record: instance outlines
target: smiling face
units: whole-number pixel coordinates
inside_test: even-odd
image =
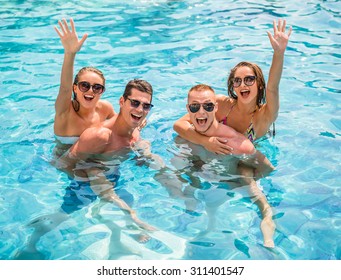
[[[83,108],[88,109],[96,108],[95,107],[97,103],[100,98],[101,94],[95,93],[94,94],[93,89],[91,86],[89,90],[85,91],[80,90],[80,83],[85,82],[89,83],[91,85],[95,85],[95,84],[104,86],[104,81],[102,77],[96,73],[91,71],[85,71],[78,75],[78,78],[77,85],[75,84],[73,85],[73,89],[77,100]]]
[[[130,96],[120,98],[120,113],[126,122],[130,127],[135,128],[141,125],[141,124],[148,114],[150,110],[147,110],[143,107],[148,107],[147,104],[151,104],[151,100],[152,98],[151,94],[141,91],[132,87]]]
[[[242,101],[242,103],[250,103],[250,99],[253,103],[255,101],[257,106],[261,106],[265,101],[265,81],[264,76],[260,67],[256,64],[246,61],[242,61],[232,68],[229,75],[227,83],[228,89],[228,95],[233,99]],[[243,80],[246,77],[255,76],[255,84],[250,83],[250,79]],[[235,79],[241,81],[240,86],[236,86]],[[254,98],[254,93],[256,93],[256,98]],[[247,85],[245,85],[245,81]]]
[[[203,134],[209,130],[215,120],[215,114],[218,108],[217,107],[215,95],[214,91],[209,86],[203,85],[198,86],[194,87],[189,91],[187,108],[191,121],[194,126],[196,131]]]
[[[257,102],[256,101],[258,92],[257,85],[256,76],[254,72],[251,68],[244,66],[239,68],[238,68],[235,73],[234,78],[235,81],[241,80],[241,84],[237,87],[234,87],[234,90],[239,100],[243,103]],[[255,77],[253,81],[253,85],[252,82],[252,78]]]

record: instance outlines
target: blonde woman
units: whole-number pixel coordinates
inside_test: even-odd
[[[76,142],[83,131],[88,128],[98,124],[103,121],[114,116],[115,114],[113,106],[108,102],[100,99],[105,90],[105,79],[103,73],[98,69],[91,67],[83,67],[76,75],[73,79],[73,73],[74,63],[77,52],[79,52],[88,35],[86,33],[79,41],[73,19],[70,19],[71,30],[69,27],[67,21],[64,19],[58,22],[60,29],[54,27],[61,40],[64,50],[64,59],[61,74],[61,79],[59,92],[55,104],[55,110],[54,131],[56,139],[62,144],[67,144],[71,145]]]

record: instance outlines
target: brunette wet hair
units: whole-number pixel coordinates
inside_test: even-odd
[[[84,73],[87,72],[93,72],[97,74],[102,78],[103,82],[103,86],[105,86],[105,78],[103,74],[99,69],[90,66],[84,67],[79,70],[74,79],[73,85],[77,85],[79,81],[79,77]],[[72,104],[75,111],[78,112],[79,110],[79,103],[76,96],[75,92],[73,92],[73,97]]]
[[[235,67],[231,69],[227,82],[228,92],[229,97],[233,98],[233,99],[237,100],[237,96],[234,91],[233,82],[235,75],[236,70],[241,67],[248,67],[253,70],[254,73],[256,77],[257,87],[258,87],[257,102],[257,106],[259,107],[263,104],[265,103],[265,85],[266,87],[264,76],[262,71],[260,67],[253,63],[244,61],[239,63],[238,63]]]
[[[145,93],[147,93],[151,95],[151,99],[152,101],[153,90],[151,84],[144,80],[140,79],[135,79],[130,81],[129,81],[126,86],[125,89],[123,96],[124,99],[126,100],[131,94],[131,92],[133,88]]]

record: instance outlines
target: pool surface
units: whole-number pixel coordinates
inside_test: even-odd
[[[340,21],[341,6],[339,1],[309,1],[304,6],[298,1],[199,1],[102,1],[96,4],[92,1],[0,1],[0,81],[1,85],[0,106],[0,259],[104,260],[108,259],[191,260],[203,259],[220,260],[341,260],[341,171],[340,156],[341,146],[340,73],[341,59]],[[223,167],[215,162],[200,169],[184,166],[183,187],[199,183],[202,189],[193,192],[194,208],[189,211],[183,198],[170,194],[158,178],[156,170],[138,161],[134,153],[130,153],[124,160],[110,164],[119,164],[118,193],[129,200],[141,220],[157,228],[156,232],[145,232],[132,223],[116,206],[102,202],[88,193],[87,186],[77,185],[50,164],[55,143],[53,131],[54,103],[58,93],[63,51],[59,38],[53,28],[61,18],[74,18],[79,37],[86,32],[90,35],[75,61],[75,71],[89,64],[102,70],[107,80],[103,98],[111,102],[118,112],[118,101],[127,82],[134,78],[141,78],[149,81],[154,87],[153,108],[148,117],[148,123],[142,132],[142,137],[151,142],[153,152],[161,157],[174,173],[179,172],[172,164],[174,157],[187,147],[176,144],[176,134],[172,128],[174,121],[185,113],[187,90],[197,83],[209,84],[219,93],[227,94],[226,79],[230,68],[243,59],[259,64],[267,78],[273,52],[265,31],[272,31],[272,21],[283,17],[293,29],[286,53],[280,89],[280,110],[276,125],[276,136],[257,143],[257,148],[263,152],[276,167],[276,171],[258,182],[273,209],[276,226],[274,250],[262,246],[259,211],[242,189],[230,189],[217,172]],[[33,252],[27,245],[30,239],[38,231],[45,232],[37,242],[37,251]],[[73,206],[72,195],[79,192],[86,198]],[[59,210],[65,204],[71,207],[66,213]],[[141,241],[148,234],[147,240]]]

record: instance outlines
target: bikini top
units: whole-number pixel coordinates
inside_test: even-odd
[[[61,144],[68,145],[72,145],[80,138],[77,136],[61,136],[55,135],[56,140],[58,140]]]
[[[245,136],[252,142],[254,142],[256,139],[256,133],[253,126],[253,118],[256,111],[256,109],[252,114],[249,126],[248,127],[244,133]],[[231,107],[230,109],[224,118],[221,122],[222,123],[225,125],[227,125],[227,120],[228,116],[236,104],[235,102]]]

